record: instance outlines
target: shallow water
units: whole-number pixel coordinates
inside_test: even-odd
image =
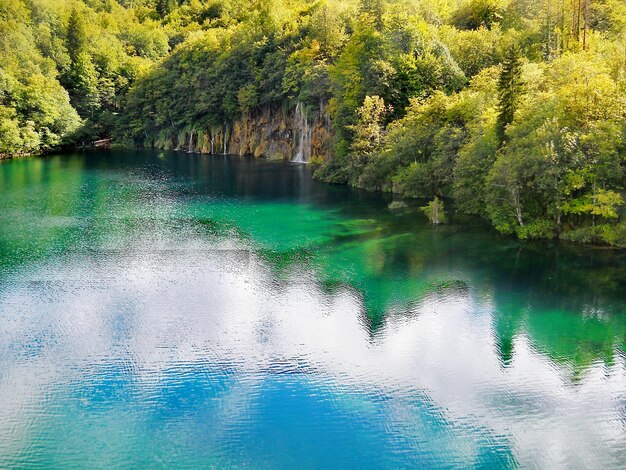
[[[414,207],[393,213],[382,196],[314,182],[304,166],[225,157],[145,152],[114,152],[64,155],[0,162],[0,468],[221,467],[283,468],[342,467],[514,467],[623,468],[626,464],[626,253],[544,243],[523,243],[499,237],[477,220],[452,220],[448,226],[432,227]]]

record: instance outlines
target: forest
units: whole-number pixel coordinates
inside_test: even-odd
[[[319,180],[427,200],[439,198],[456,211],[486,218],[499,232],[523,238],[561,239],[575,242],[626,247],[625,193],[626,145],[626,2],[619,0],[0,0],[0,157],[36,154],[110,138],[117,146],[169,148],[172,135],[195,129],[218,128],[261,109],[302,108],[305,114],[323,113],[331,124],[332,152],[311,155],[309,162]]]

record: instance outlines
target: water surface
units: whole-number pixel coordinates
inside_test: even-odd
[[[512,467],[624,468],[626,460],[626,253],[545,243],[523,243],[497,236],[479,221],[452,217],[451,224],[433,228],[416,208],[390,212],[387,197],[311,181],[310,171],[303,166],[230,157],[148,152],[113,152],[64,155],[1,162],[0,172],[0,468],[221,467],[285,468]]]

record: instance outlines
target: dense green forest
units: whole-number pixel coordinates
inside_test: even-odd
[[[458,211],[485,217],[501,232],[525,238],[561,238],[580,242],[626,246],[624,191],[626,157],[626,1],[622,0],[28,0],[0,0],[0,155],[30,154],[111,137],[117,145],[165,147],[173,133],[224,126],[257,109],[302,106],[309,115],[323,109],[332,125],[333,152],[310,156],[316,178],[409,197],[444,198]]]

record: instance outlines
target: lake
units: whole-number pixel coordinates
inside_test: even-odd
[[[390,197],[316,182],[306,166],[234,157],[175,153],[113,151],[69,154],[0,162],[0,468],[64,468],[329,468],[494,468],[511,467],[624,468],[626,464],[626,252],[543,242],[521,242],[497,235],[482,221],[451,216],[449,224],[433,227],[411,201],[405,209],[389,210]]]

